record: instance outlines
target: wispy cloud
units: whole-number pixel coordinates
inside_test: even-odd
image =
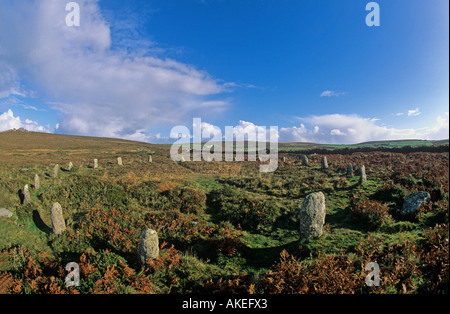
[[[408,110],[408,111],[407,115],[410,116],[417,116],[421,114],[420,110],[418,109],[420,108],[415,108],[417,109]]]
[[[320,97],[338,97],[347,95],[347,92],[339,92],[328,90],[326,90],[321,93]]]

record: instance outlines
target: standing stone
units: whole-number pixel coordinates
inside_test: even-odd
[[[98,167],[98,159],[94,159],[94,169],[97,169]]]
[[[152,157],[153,156],[149,155],[148,162],[151,163],[153,162]]]
[[[30,203],[31,202],[31,198],[29,190],[29,187],[27,183],[24,187],[23,192],[23,205],[26,205]]]
[[[322,158],[321,165],[321,169],[328,169],[328,166],[327,159],[324,155]]]
[[[59,165],[57,164],[53,167],[52,172],[52,178],[56,178],[58,177]]]
[[[154,259],[159,257],[159,241],[157,231],[146,228],[143,232],[140,237],[137,250],[137,254],[141,265],[145,265],[149,259]]]
[[[282,162],[286,162],[286,157],[283,156],[282,158]]]
[[[350,178],[353,177],[353,167],[351,163],[348,163],[347,167],[347,171],[346,176]]]
[[[123,166],[122,158],[120,157],[117,158],[117,163],[119,166]]]
[[[407,196],[404,202],[401,212],[404,215],[410,215],[414,214],[421,204],[430,200],[430,194],[427,192],[422,191],[420,192],[416,192],[411,194]]]
[[[366,174],[365,167],[363,164],[360,169],[360,175],[359,184],[361,184],[361,185],[367,182],[367,178]]]
[[[35,190],[39,190],[40,186],[40,179],[38,175],[36,174],[35,173],[34,180],[34,188]]]
[[[66,230],[66,227],[65,222],[63,217],[61,205],[58,203],[54,203],[51,209],[51,219],[53,231],[53,233],[58,235],[62,233]]]
[[[317,192],[309,195],[302,201],[300,210],[299,214],[300,222],[300,237],[307,240],[319,237],[323,234],[323,226],[325,222],[326,210],[325,197],[322,192]]]
[[[308,166],[308,161],[309,163],[308,158],[306,155],[303,155],[302,158],[302,165],[304,166]]]
[[[70,171],[71,171],[73,167],[73,163],[71,162],[69,162],[68,169]]]

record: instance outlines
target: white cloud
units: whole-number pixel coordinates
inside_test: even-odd
[[[218,127],[208,123],[204,122],[202,122],[201,125],[201,129],[202,139],[208,139],[210,138],[219,136],[222,137],[222,130]]]
[[[239,141],[246,140],[255,140],[259,142],[264,142],[275,139],[279,139],[279,132],[274,133],[269,126],[265,127],[266,126],[259,126],[254,124],[254,123],[241,120],[238,125],[233,128],[233,133],[235,140]]]
[[[8,111],[0,115],[0,131],[4,131],[14,129],[18,129],[22,128],[30,131],[50,133],[49,126],[43,127],[45,126],[40,126],[37,122],[26,119],[23,122],[19,117],[15,117],[13,112],[9,109]]]
[[[138,44],[134,47],[112,48],[111,26],[103,18],[96,0],[78,0],[82,14],[81,27],[68,27],[65,23],[65,1],[55,0],[40,1],[34,0],[25,2],[17,1],[0,1],[0,98],[7,97],[20,91],[21,82],[25,82],[27,87],[36,91],[63,114],[57,132],[86,135],[117,137],[132,139],[145,139],[146,129],[162,122],[176,123],[186,118],[195,110],[211,111],[225,107],[229,102],[220,98],[219,94],[228,92],[234,87],[234,83],[224,83],[190,65],[167,58],[149,55],[146,45]]]
[[[337,129],[334,129],[330,131],[330,135],[344,135],[346,134],[341,131],[342,130]]]
[[[421,114],[420,110],[418,109],[420,108],[415,108],[417,109],[408,110],[408,116],[417,116]]]
[[[449,137],[449,112],[445,112],[443,116],[438,116],[436,119],[436,124],[432,127],[428,128],[424,128],[426,129],[422,131],[422,137],[425,139],[435,140],[444,139],[448,139]]]
[[[280,142],[311,142],[320,143],[349,144],[380,140],[413,139],[447,139],[449,136],[449,116],[447,111],[443,116],[437,117],[435,126],[418,129],[400,129],[377,125],[379,119],[369,118],[363,118],[357,115],[329,114],[331,115],[314,116],[298,119],[302,122],[299,127],[280,128]]]
[[[205,122],[201,122],[200,126],[201,130],[202,141],[209,140],[213,138],[217,138],[228,139],[227,136],[233,136],[233,141],[240,141],[247,140],[263,142],[279,137],[278,131],[276,132],[269,127],[259,126],[251,122],[240,120],[237,126],[230,126],[228,130],[227,128],[222,129],[219,127],[209,123]],[[195,130],[199,125],[194,122],[193,127]],[[174,138],[177,138],[176,134],[174,134]],[[191,134],[191,139],[195,136]]]
[[[339,92],[327,90],[326,90],[321,93],[320,97],[337,97],[344,96],[348,93],[344,92]]]

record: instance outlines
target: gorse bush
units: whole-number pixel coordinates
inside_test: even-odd
[[[41,195],[42,202],[44,207],[50,208],[54,202],[60,203],[62,207],[70,214],[77,212],[86,212],[98,204],[107,206],[112,205],[121,208],[127,207],[129,199],[122,185],[109,181],[99,179],[94,177],[78,175],[74,175],[69,177],[60,184],[56,185],[50,185]]]
[[[404,199],[407,195],[407,191],[400,186],[399,185],[391,184],[387,184],[385,183],[382,187],[377,190],[371,197],[374,199],[387,204],[394,203],[395,206],[398,207],[402,206]]]
[[[182,188],[176,187],[176,188],[163,192],[162,194],[166,199],[166,203],[170,204],[171,208],[175,208],[186,214],[193,214],[198,215],[203,213],[206,208],[206,195],[200,190],[198,190],[187,187]]]
[[[227,221],[231,222],[233,225],[253,232],[266,233],[271,231],[278,227],[290,227],[287,225],[294,225],[297,218],[292,201],[288,202],[275,198],[262,197],[258,195],[253,195],[247,192],[228,185],[220,189],[212,192],[210,196],[213,205],[215,209],[215,214],[218,220]]]
[[[357,196],[354,196],[353,204],[350,209],[350,213],[358,224],[371,230],[377,229],[387,222],[391,218],[389,213],[389,209],[387,205],[375,200],[365,199],[361,199]]]

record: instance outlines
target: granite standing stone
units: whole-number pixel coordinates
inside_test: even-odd
[[[34,180],[34,188],[35,190],[39,190],[40,186],[40,179],[38,175],[36,174],[35,173]]]
[[[56,178],[58,177],[59,165],[60,164],[57,164],[53,167],[52,172],[52,178]]]
[[[308,157],[305,155],[303,155],[302,158],[302,165],[304,166],[308,166],[309,160],[308,162]]]
[[[152,157],[153,156],[149,155],[148,162],[151,163],[153,162]]]
[[[97,169],[98,167],[98,159],[94,159],[94,169]]]
[[[53,231],[53,233],[58,235],[64,232],[66,229],[65,221],[64,220],[61,205],[58,203],[54,203],[51,209],[51,219]]]
[[[154,230],[146,228],[143,232],[140,237],[137,250],[137,254],[141,265],[145,265],[149,259],[154,259],[159,257],[159,241],[157,232]]]
[[[363,164],[360,169],[360,175],[359,184],[361,184],[361,185],[366,183],[367,182],[367,178],[366,174],[365,167]]]
[[[122,158],[120,157],[117,158],[117,163],[119,166],[123,166]]]
[[[306,196],[304,200],[302,201],[299,214],[300,222],[300,236],[302,240],[305,239],[307,240],[319,237],[323,234],[323,226],[325,222],[326,210],[325,195],[321,192],[317,192]]]
[[[430,200],[430,195],[428,192],[420,191],[421,192],[416,192],[411,194],[407,196],[404,202],[402,207],[401,212],[404,215],[413,215],[420,206],[421,205],[429,200]]]
[[[73,167],[73,163],[71,162],[69,162],[68,169],[70,171],[71,171]]]
[[[29,187],[28,184],[24,186],[23,193],[23,205],[26,205],[30,203],[31,201],[31,196],[29,191]]]
[[[322,158],[321,165],[321,169],[328,169],[328,164],[327,159],[324,155]]]

